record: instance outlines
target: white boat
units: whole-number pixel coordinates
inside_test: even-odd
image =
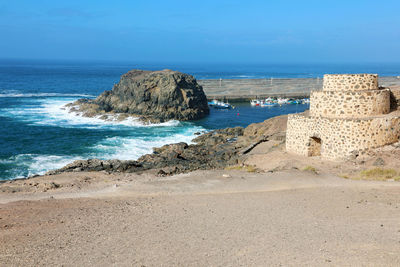
[[[270,107],[278,105],[277,103],[271,102],[264,102],[260,105],[263,107]]]
[[[210,107],[214,107],[216,109],[230,109],[234,108],[233,106],[228,103],[224,103],[223,101],[219,101],[215,99],[212,101],[207,103]]]
[[[262,103],[262,101],[258,100],[251,100],[250,102],[251,106],[260,106]]]
[[[287,104],[289,100],[287,99],[282,98],[278,98],[277,101],[278,104],[280,105]]]
[[[217,105],[220,101],[219,101],[215,99],[209,102],[208,103],[209,106],[213,106]]]
[[[216,105],[212,106],[216,109],[230,109],[234,107],[228,103],[226,103],[219,101]]]

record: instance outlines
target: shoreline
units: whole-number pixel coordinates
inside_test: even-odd
[[[217,95],[222,92],[222,88],[235,88],[240,91],[242,91],[242,95],[235,95],[233,92],[223,97],[232,102],[238,102],[245,103],[254,97],[254,95],[246,95],[243,93],[250,93],[255,91],[251,89],[243,90],[243,86],[250,86],[253,84],[258,84],[258,89],[263,88],[260,85],[269,86],[265,84],[267,79],[227,79],[225,80],[200,80],[200,83],[207,85],[208,87],[203,89],[209,93],[214,93]],[[273,96],[277,97],[279,96],[297,98],[301,98],[308,97],[307,93],[303,91],[292,92],[296,90],[303,90],[304,84],[321,83],[322,85],[322,80],[315,78],[311,78],[307,79],[303,78],[283,78],[281,79],[271,79],[270,84],[275,86],[278,85],[283,87],[282,92],[278,93],[269,92],[269,93],[257,95],[258,98]],[[398,90],[399,92],[400,86],[400,79],[396,77],[391,77],[382,77],[383,82],[383,86],[389,86]],[[30,179],[39,176],[44,176],[35,174],[31,176],[14,179],[0,180],[0,185],[9,181],[29,180]],[[109,160],[99,160],[95,164],[100,164],[102,169],[104,164],[109,165]],[[207,98],[211,99],[217,96],[208,94]],[[296,83],[298,85],[294,90],[291,86]],[[213,87],[217,82],[221,87]],[[168,171],[167,174],[170,175],[176,173]],[[298,81],[304,81],[299,86]],[[165,145],[168,146],[174,145],[174,143]],[[152,169],[146,166],[145,170]],[[153,153],[142,155],[143,156],[150,155]],[[163,166],[159,169],[161,169],[167,166]],[[94,169],[99,168],[97,165]],[[52,173],[51,169],[48,173]],[[233,136],[235,139],[237,136]],[[116,157],[115,160],[120,161],[118,160]],[[126,161],[121,161],[123,163]],[[262,123],[259,123],[260,126]]]
[[[287,153],[285,147],[286,116],[278,116],[257,124],[253,124],[244,129],[218,130],[199,136],[200,144],[187,146],[183,144],[167,145],[143,157],[143,162],[129,162],[132,166],[165,160],[172,163],[137,172],[111,171],[103,168],[119,162],[90,162],[85,166],[74,166],[67,172],[9,181],[0,184],[0,260],[9,265],[132,265],[159,266],[164,264],[189,266],[224,265],[255,265],[259,266],[289,264],[306,265],[347,265],[353,263],[395,266],[400,262],[398,254],[398,219],[400,215],[400,183],[393,180],[357,180],[363,169],[376,168],[377,158],[382,168],[400,169],[400,144],[394,144],[343,162],[322,160],[318,157],[308,157]],[[206,169],[196,168],[196,164],[212,164]],[[184,169],[188,161],[195,169]],[[237,159],[228,164],[227,159]],[[176,172],[178,166],[184,172]]]
[[[184,173],[189,173],[199,170],[246,170],[266,172],[273,172],[285,170],[301,170],[311,166],[307,164],[313,164],[312,169],[322,170],[327,174],[348,179],[362,179],[359,171],[377,167],[400,169],[400,154],[394,158],[392,154],[400,150],[400,142],[374,149],[367,154],[345,160],[335,161],[329,161],[323,160],[318,157],[312,158],[287,153],[285,149],[286,130],[288,114],[269,118],[263,122],[251,124],[245,128],[240,127],[219,129],[204,133],[193,139],[192,145],[183,142],[167,144],[161,147],[155,147],[152,152],[143,155],[136,160],[121,160],[117,159],[103,160],[94,158],[83,160],[77,160],[58,169],[47,171],[45,174],[6,180],[0,180],[0,189],[12,187],[17,189],[18,193],[20,189],[28,191],[32,189],[31,181],[41,181],[62,174],[74,176],[78,173],[89,172],[97,173],[103,172],[109,175],[119,173],[152,174],[158,177],[169,177]],[[43,185],[44,190],[56,189],[46,181]],[[376,159],[379,159],[379,164],[375,163]],[[342,166],[338,168],[339,161]],[[274,160],[268,160],[271,156]]]

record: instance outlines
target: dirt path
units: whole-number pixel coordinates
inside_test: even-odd
[[[250,173],[235,171],[201,171],[193,173],[161,178],[148,175],[123,175],[110,177],[106,174],[88,173],[78,175],[96,176],[97,182],[79,189],[62,188],[40,192],[1,193],[0,216],[0,266],[40,265],[89,266],[211,266],[322,265],[352,265],[399,266],[400,259],[400,183],[355,181],[304,172]],[[66,174],[71,180],[75,174]]]

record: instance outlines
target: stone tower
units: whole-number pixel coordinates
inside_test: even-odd
[[[367,150],[392,143],[397,142],[399,138],[400,128],[400,118],[397,112],[390,113],[390,90],[378,88],[378,74],[354,74],[332,75],[324,75],[323,90],[311,92],[309,114],[292,114],[288,116],[286,143],[286,151],[306,156],[320,156],[327,159],[343,159]]]

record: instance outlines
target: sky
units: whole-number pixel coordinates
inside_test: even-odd
[[[186,0],[144,1],[134,0],[130,1],[74,0],[63,1],[57,0],[0,0],[0,58],[12,59],[85,60],[104,60],[148,62],[235,63],[323,63],[369,62],[400,63],[400,1],[338,0],[333,1],[245,0],[206,0],[196,1]]]

